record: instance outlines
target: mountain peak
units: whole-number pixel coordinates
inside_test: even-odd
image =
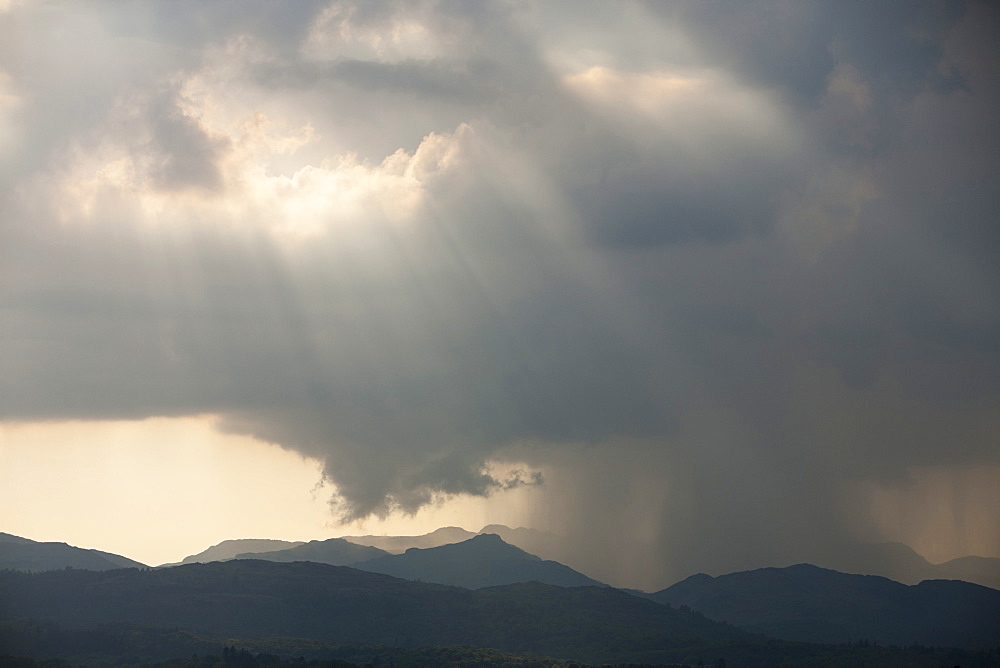
[[[408,555],[427,555],[419,558],[440,558],[444,556],[450,559],[474,559],[481,560],[516,559],[540,561],[540,558],[504,541],[498,534],[476,534],[470,538],[456,542],[438,546],[425,548],[417,547],[408,548],[403,554]]]
[[[472,541],[476,541],[484,543],[491,543],[496,544],[500,543],[507,544],[500,536],[494,533],[481,533],[468,540]]]
[[[499,524],[489,524],[480,529],[479,534],[498,534],[504,531],[510,531],[514,529],[505,525]]]
[[[544,561],[540,558],[506,542],[497,534],[480,534],[461,542],[428,548],[409,548],[404,554],[392,555],[352,565],[353,567],[403,578],[473,588],[532,581],[544,582],[559,586],[602,586],[601,584],[566,566],[553,561]]]

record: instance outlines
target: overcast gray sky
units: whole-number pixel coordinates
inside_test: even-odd
[[[411,516],[429,504],[519,500],[523,522],[571,536],[601,536],[609,571],[638,586],[664,585],[697,570],[719,572],[835,553],[853,540],[904,540],[934,561],[972,553],[1000,556],[1000,248],[998,8],[993,3],[925,2],[20,2],[0,2],[0,420],[39,428],[209,416],[217,437],[271,443],[320,463],[336,521]],[[97,437],[82,437],[66,447],[100,465],[115,457]],[[2,443],[9,471],[25,456],[15,428]],[[169,439],[151,439],[127,447],[172,458]],[[171,480],[197,475],[203,461],[193,457]]]

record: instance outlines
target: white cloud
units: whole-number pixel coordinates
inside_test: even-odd
[[[374,59],[385,62],[397,62],[411,59],[428,60],[448,54],[448,44],[426,24],[427,5],[398,6],[387,10],[360,3],[342,3],[333,3],[318,15],[299,50],[306,60],[326,61],[344,58]]]

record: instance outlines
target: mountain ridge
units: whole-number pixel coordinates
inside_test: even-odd
[[[355,536],[342,536],[341,538],[357,544],[378,548],[393,554],[401,554],[411,547],[417,547],[428,548],[467,540],[478,534],[459,527],[449,526],[439,528],[426,534],[399,536],[377,536],[373,535]]]
[[[774,565],[780,567],[806,562],[835,571],[865,575],[878,575],[906,584],[916,584],[924,580],[943,579],[961,580],[993,588],[1000,588],[1000,558],[969,555],[936,564],[932,563],[904,543],[895,542],[853,544],[843,550],[843,554],[833,558],[816,555]],[[606,570],[579,550],[570,549],[558,535],[543,531],[523,527],[513,528],[499,524],[488,524],[476,533],[457,527],[443,527],[429,533],[415,536],[343,536],[347,540],[361,544],[380,545],[389,552],[400,554],[410,547],[432,547],[459,541],[452,538],[463,535],[466,539],[485,533],[496,533],[506,542],[544,559],[556,561],[576,570],[596,574],[597,578]]]
[[[345,566],[388,555],[385,551],[375,547],[358,545],[341,538],[329,538],[331,539],[312,541],[287,549],[256,553],[242,553],[237,555],[235,559],[255,559],[267,561],[284,562],[307,561],[337,566]]]
[[[47,542],[37,541],[10,534],[0,533],[0,569],[8,569],[37,572],[69,568],[102,571],[124,568],[146,568],[146,565],[121,555],[94,549],[81,548],[62,542]]]
[[[923,580],[946,579],[962,580],[993,588],[1000,588],[1000,558],[983,557],[971,555],[937,563],[932,563],[907,545],[899,542],[857,544],[845,555],[834,558],[817,557],[803,560],[823,568],[848,573],[881,575],[905,584],[917,584]]]
[[[381,573],[410,580],[416,580],[476,589],[493,586],[535,581],[545,584],[567,587],[578,586],[607,586],[580,573],[558,562],[544,560],[504,541],[497,534],[479,534],[465,541],[429,548],[410,548],[402,554],[388,555],[372,560],[353,564],[355,568]]]
[[[613,662],[664,663],[670,650],[685,647],[696,638],[706,642],[750,641],[754,636],[724,624],[605,587],[560,587],[531,582],[473,590],[405,580],[352,568],[306,562],[280,563],[257,560],[233,560],[160,569],[109,571],[53,571],[31,575],[10,571],[0,573],[0,620],[34,619],[84,629],[119,623],[219,634],[229,637],[283,637],[410,647],[434,645],[470,645],[598,663]]]
[[[764,568],[713,577],[705,574],[694,575],[647,597],[659,603],[688,606],[713,619],[726,621],[742,629],[792,641],[844,643],[866,639],[905,646],[915,643],[981,649],[991,647],[1000,636],[1000,591],[972,583],[954,580],[927,580],[915,585],[906,585],[881,576],[843,573],[808,564],[799,564],[782,568]]]

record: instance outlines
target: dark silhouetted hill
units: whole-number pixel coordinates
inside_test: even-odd
[[[38,572],[69,568],[102,571],[123,568],[146,568],[144,564],[116,554],[96,550],[79,548],[60,542],[40,542],[0,532],[0,569],[9,569]]]
[[[557,562],[543,560],[503,541],[498,535],[483,533],[463,542],[424,549],[412,548],[400,555],[390,555],[353,565],[357,568],[407,579],[464,587],[472,589],[523,582],[537,582],[564,587],[591,586],[607,586]]]
[[[752,640],[747,633],[690,612],[682,611],[606,587],[565,587],[528,583],[476,590],[407,581],[371,572],[307,562],[277,563],[255,560],[234,560],[152,570],[123,570],[100,573],[73,570],[30,574],[0,571],[0,621],[31,619],[79,629],[125,623],[146,627],[169,628],[233,638],[276,637],[311,639],[328,643],[368,643],[402,647],[467,645],[592,662],[666,662],[667,652],[702,642],[721,643]]]
[[[341,538],[333,538],[321,541],[311,541],[290,549],[257,553],[242,553],[237,555],[236,559],[254,559],[286,563],[298,561],[308,561],[338,566],[348,565],[388,555],[385,551],[374,547],[358,545]]]
[[[713,577],[701,573],[648,596],[657,602],[689,606],[712,619],[724,621],[746,630],[788,640],[835,643],[866,639],[884,644],[948,646],[976,649],[995,647],[1000,637],[1000,591],[967,582],[940,580],[925,581],[917,585],[905,585],[882,577],[846,574],[805,564],[782,568],[767,568]]]
[[[482,534],[496,534],[509,544],[520,548],[545,560],[552,560],[579,571],[593,574],[601,573],[612,579],[617,575],[612,564],[608,562],[604,552],[579,548],[578,544],[552,533],[523,527],[513,528],[498,524],[485,525],[477,534],[459,527],[444,527],[427,534],[416,536],[344,536],[348,540],[361,544],[379,547],[391,553],[400,554],[413,547],[428,548],[461,542]],[[619,545],[622,550],[636,550],[635,546]],[[590,541],[584,539],[583,543],[593,545]]]

